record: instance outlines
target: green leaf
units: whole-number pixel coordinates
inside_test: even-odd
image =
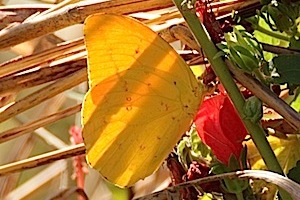
[[[230,53],[230,57],[235,65],[236,65],[242,69],[249,73],[251,73],[251,69],[248,69],[247,65],[244,62],[240,55],[234,48],[230,47],[229,46]]]
[[[266,5],[272,2],[270,1],[272,0],[262,0],[260,1],[262,5]]]
[[[254,61],[253,57],[249,57],[245,55],[241,54],[240,55],[240,56],[244,63],[247,68],[247,70],[251,73],[253,73],[255,69],[259,68],[258,67],[258,64],[257,59],[255,60]]]
[[[298,88],[298,92],[297,92],[295,100],[291,103],[291,107],[293,108],[298,112],[300,112],[300,92]]]
[[[211,161],[213,156],[210,148],[202,142],[195,129],[193,127],[190,132],[180,141],[177,147],[177,153],[179,156],[179,160],[187,170],[189,168],[188,167],[192,161],[197,161],[202,158],[208,161]]]
[[[258,122],[262,117],[263,115],[262,103],[260,99],[259,99],[255,96],[253,96],[249,98],[245,101],[244,110],[244,114],[246,119],[249,119],[254,123]]]
[[[249,57],[250,58],[254,60],[252,61],[256,61],[257,60],[250,50],[244,47],[239,45],[235,45],[233,48],[237,51],[244,55]]]
[[[197,133],[197,131],[193,130],[195,131],[192,131],[190,136],[191,146],[192,152],[191,152],[194,157],[200,157],[205,158],[205,159],[210,161],[212,158],[212,153],[210,148],[202,142],[200,138]]]
[[[215,59],[226,55],[226,53],[222,51],[218,51],[218,53],[212,58]]]
[[[237,159],[232,153],[229,159],[228,167],[229,167],[231,171],[236,171],[240,169],[240,164],[238,159],[237,161]]]
[[[249,45],[246,41],[246,38],[242,36],[241,32],[235,27],[234,26],[234,31],[236,39],[237,39],[237,43],[241,46],[243,46],[245,48],[249,47]]]
[[[226,52],[229,56],[230,60],[232,61],[235,66],[237,66],[246,72],[251,74],[252,72],[260,66],[260,62],[265,59],[263,59],[263,52],[256,39],[249,33],[245,31],[243,27],[239,26],[235,26],[233,31],[234,32],[225,34],[225,38],[229,52]],[[224,51],[224,47],[222,48],[223,52]]]
[[[205,194],[201,197],[200,196],[199,200],[213,200],[213,198],[212,194],[207,193]]]
[[[231,193],[236,193],[234,194],[240,193],[248,187],[248,182],[247,180],[231,179],[226,178],[222,180],[222,186],[225,191]],[[230,165],[232,165],[228,167],[221,163],[215,163],[212,167],[211,169],[213,173],[218,174],[220,174],[238,170],[239,168],[239,164],[237,159],[233,156],[231,156],[230,159]]]
[[[278,31],[273,31],[265,21],[263,18],[259,17],[257,17],[259,18],[251,21],[259,20],[258,21],[256,25],[254,33],[253,31],[254,36],[258,41],[263,43],[272,45],[276,46],[287,47],[289,46],[289,41],[287,40],[283,40],[283,38],[289,39],[288,38],[286,33],[282,33]],[[264,58],[268,61],[270,61],[274,56],[274,54],[268,52],[264,52]]]
[[[296,50],[300,50],[300,40],[294,39],[296,38],[291,38],[290,41],[290,46],[289,47]]]
[[[284,84],[282,83],[294,84],[299,85],[300,83],[300,64],[299,66],[300,60],[300,56],[298,55],[278,55],[280,56],[274,58],[273,60],[274,66],[276,69],[276,71],[279,75],[279,77],[274,77],[274,79],[275,83]]]
[[[298,161],[295,167],[291,169],[287,175],[288,177],[289,178],[300,184],[300,161]]]
[[[227,43],[223,42],[225,43],[221,42],[223,43],[219,43],[215,45],[221,50],[224,51],[228,50]]]

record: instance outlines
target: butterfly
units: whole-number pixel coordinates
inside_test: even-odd
[[[203,98],[203,86],[199,83],[186,63],[170,45],[144,24],[130,17],[112,14],[96,14],[88,17],[84,24],[84,35],[87,52],[89,89],[84,98],[82,113],[83,137],[86,149],[86,157],[90,166],[99,171],[101,175],[109,181],[121,187],[131,186],[139,180],[148,176],[157,170],[182,136],[189,129],[201,102]]]

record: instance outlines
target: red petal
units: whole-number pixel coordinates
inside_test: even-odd
[[[242,141],[247,133],[245,128],[235,110],[228,97],[222,94],[223,95],[217,95],[205,100],[201,106],[197,114],[195,121],[196,127],[198,134],[204,143],[211,147],[214,154],[219,160],[226,165],[231,154],[235,154],[238,158],[242,148]]]
[[[233,105],[228,97],[224,99],[224,101],[223,106],[220,111],[220,120],[221,128],[226,136],[226,138],[230,138],[230,141],[233,143],[241,144],[247,134],[247,131],[243,123]]]

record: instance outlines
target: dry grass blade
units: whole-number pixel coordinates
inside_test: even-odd
[[[137,200],[145,200],[162,199],[166,199],[170,196],[173,196],[178,193],[179,190],[183,188],[193,186],[194,184],[198,184],[211,182],[213,181],[222,180],[226,178],[242,178],[257,179],[264,180],[264,181],[272,183],[282,188],[291,194],[292,198],[295,200],[299,200],[300,198],[300,185],[288,178],[273,172],[261,170],[243,170],[245,171],[241,171],[225,173],[217,175],[210,176],[182,183],[175,186],[169,187],[167,189],[136,199]]]
[[[0,176],[2,176],[20,171],[27,169],[29,169],[43,165],[51,163],[55,161],[72,157],[79,155],[85,154],[85,149],[84,144],[79,144],[77,145],[71,146],[66,148],[54,151],[37,156],[36,156],[9,164],[0,166]]]
[[[82,38],[76,40],[62,43],[55,47],[29,56],[23,57],[18,57],[20,58],[10,60],[0,65],[0,77],[3,77],[17,72],[22,71],[33,68],[39,66],[48,66],[50,61],[51,62],[61,59],[80,52],[85,51],[84,43]]]
[[[22,74],[15,76],[10,76],[0,79],[0,95],[6,95],[15,93],[27,88],[33,87],[39,85],[53,81],[54,81],[67,76],[81,69],[86,67],[86,59],[82,59],[80,60],[67,62],[62,64],[53,66],[54,67],[45,67],[28,73]]]
[[[65,160],[61,160],[50,165],[42,171],[36,174],[27,181],[15,189],[5,196],[5,199],[8,200],[20,199],[24,199],[30,195],[30,194],[35,192],[38,188],[45,184],[60,174],[67,170],[67,163]]]
[[[222,12],[220,13],[226,12],[230,13],[231,12],[234,10],[236,11],[242,9],[242,8],[246,8],[251,6],[260,5],[260,1],[258,0],[248,0],[246,1],[234,0],[232,1],[228,1],[212,3],[211,5],[213,9],[214,14],[215,13]],[[219,7],[223,4],[222,8]]]
[[[0,118],[0,122],[6,121],[8,119],[44,101],[54,96],[83,82],[87,80],[86,68],[78,70],[74,73],[55,82],[29,95],[24,98],[13,104],[1,113]]]
[[[62,140],[53,133],[45,128],[42,127],[37,129],[34,132],[34,136],[38,136],[41,139],[45,141],[48,145],[53,147],[57,149],[61,149],[69,146],[66,142]]]
[[[41,12],[50,8],[52,6],[44,4],[43,5],[37,4],[33,5],[29,5],[5,6],[0,6],[1,17],[0,24],[0,30],[4,28],[10,24],[10,23],[21,22],[22,22],[27,18],[34,14],[34,13]]]
[[[32,151],[33,147],[34,149],[34,144],[37,142],[35,138],[30,135],[25,135],[12,146],[11,145],[10,150],[7,154],[6,152],[6,156],[5,160],[2,160],[3,163],[8,163],[13,162],[16,160],[21,160],[28,157]],[[0,178],[0,183],[1,187],[0,188],[0,199],[3,197],[13,189],[17,186],[18,180],[20,176],[20,173],[14,173],[9,176],[1,177]]]
[[[117,0],[105,1],[101,1],[93,2],[81,2],[64,7],[63,8],[45,15],[27,21],[19,25],[12,27],[8,29],[3,29],[0,33],[0,50],[8,47],[13,46],[26,41],[61,29],[68,26],[83,22],[85,18],[92,14],[101,12],[123,14],[127,14],[158,9],[165,8],[173,6],[173,2],[170,0],[160,1],[162,0]]]
[[[64,110],[60,111],[56,113],[36,120],[30,123],[25,124],[20,126],[6,131],[0,134],[0,143],[5,142],[12,139],[20,136],[24,134],[29,133],[39,128],[59,120],[72,115],[80,111],[81,109],[81,104],[80,104]]]
[[[288,178],[273,172],[260,170],[244,170],[246,171],[242,171],[236,172],[236,173],[239,178],[247,178],[263,180],[274,184],[280,187],[285,190],[291,195],[294,200],[299,200],[300,198],[300,192],[299,194],[300,189],[300,185]]]
[[[293,49],[281,47],[279,46],[274,46],[269,44],[261,43],[263,50],[276,54],[284,54],[288,55],[293,54],[300,54],[300,50]]]
[[[81,1],[83,0],[64,0],[59,3],[50,8],[39,14],[39,16],[45,15],[49,13],[64,7],[64,6],[76,3]]]

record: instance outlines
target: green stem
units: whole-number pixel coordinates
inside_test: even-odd
[[[260,69],[254,69],[254,71],[253,71],[257,79],[261,81],[264,85],[268,86],[269,85],[265,79],[262,74],[259,70]]]
[[[254,142],[264,161],[269,170],[276,172],[280,174],[284,174],[282,169],[278,161],[265,136],[264,130],[262,128],[259,123],[253,123],[249,120],[243,118],[243,109],[245,102],[245,100],[234,81],[225,63],[221,57],[215,57],[218,51],[213,42],[209,38],[194,11],[190,10],[186,8],[182,8],[182,0],[173,0],[173,1],[181,13],[188,25],[195,38],[198,43],[202,48],[212,67],[216,74],[219,78],[231,99],[235,107],[243,121]],[[288,193],[284,191],[280,191],[282,198],[287,200],[291,199]]]
[[[261,27],[262,26],[256,26],[256,24],[253,28],[258,31],[272,37],[282,40],[289,42],[290,40],[290,38],[286,36],[279,34],[273,31],[270,31],[266,29]]]
[[[244,200],[243,193],[241,192],[237,193],[236,194],[237,200]]]

